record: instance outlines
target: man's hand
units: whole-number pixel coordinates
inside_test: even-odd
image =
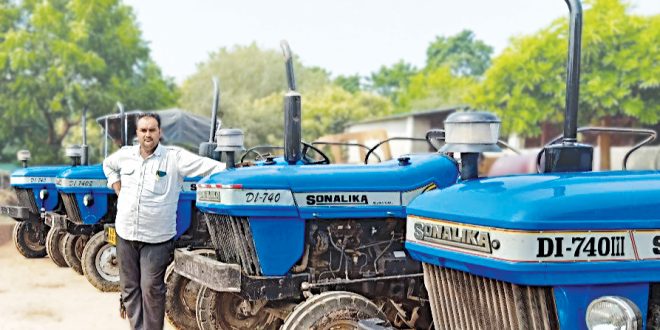
[[[121,188],[121,181],[118,181],[114,183],[113,182],[112,187],[113,189],[117,195],[119,195]]]

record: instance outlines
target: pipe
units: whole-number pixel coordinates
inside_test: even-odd
[[[217,114],[219,106],[220,98],[219,86],[219,82],[217,77],[212,77],[213,85],[213,100],[211,117],[212,121],[211,124],[211,128],[209,138],[209,143],[213,143],[215,138],[215,133],[217,129]]]
[[[121,147],[128,145],[127,140],[127,122],[125,113],[123,105],[119,102],[117,102],[116,105],[120,112],[120,131]]]
[[[564,127],[564,143],[575,143],[577,140],[577,116],[579,100],[580,57],[581,47],[582,17],[582,6],[580,0],[565,0],[569,8],[570,13],[568,58],[567,69],[566,92],[566,103]]]
[[[83,110],[81,122],[82,128],[82,144],[81,146],[82,150],[81,161],[81,165],[88,165],[88,155],[87,134],[87,123],[86,118],[87,110],[87,106],[83,106]]]
[[[302,140],[301,125],[301,95],[295,91],[296,87],[295,78],[293,68],[293,62],[290,49],[288,43],[283,40],[281,46],[285,60],[285,66],[289,91],[285,94],[284,101],[284,159],[290,164],[296,164],[302,158],[301,145]]]

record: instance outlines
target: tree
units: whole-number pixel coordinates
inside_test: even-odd
[[[591,7],[584,12],[582,55],[581,88],[578,119],[581,124],[599,124],[604,118],[620,115],[634,117],[642,123],[653,124],[659,120],[660,110],[660,53],[660,16],[645,17],[628,14],[628,4],[617,0],[593,0],[586,3]],[[518,132],[525,136],[534,136],[540,134],[539,123],[548,122],[560,123],[563,119],[565,92],[565,65],[567,50],[567,18],[561,18],[534,35],[514,39],[511,45],[494,61],[492,66],[486,73],[485,81],[475,94],[476,103],[499,113],[503,118],[504,131]]]
[[[303,136],[306,141],[312,141],[324,135],[342,133],[349,122],[359,121],[364,119],[388,115],[392,113],[392,106],[388,99],[366,92],[359,92],[351,93],[337,86],[327,85],[302,96],[302,128]],[[272,94],[264,98],[258,99],[253,102],[249,118],[245,120],[246,144],[251,145],[263,144],[282,145],[283,137],[283,92]]]
[[[359,74],[349,75],[347,76],[341,75],[334,79],[334,84],[341,87],[347,91],[354,93],[359,91],[362,89],[361,78]]]
[[[427,69],[437,68],[443,66],[450,66],[453,75],[460,76],[481,76],[490,65],[490,57],[494,49],[480,40],[476,40],[473,32],[469,30],[464,30],[454,36],[449,37],[439,36],[431,43],[427,49]]]
[[[377,72],[373,72],[368,79],[370,83],[370,88],[379,94],[390,98],[396,102],[396,96],[399,91],[407,86],[411,77],[419,71],[412,65],[401,60],[390,67],[382,66]]]
[[[211,111],[212,95],[212,88],[211,79],[215,76],[219,77],[221,97],[220,108],[220,117],[223,123],[223,127],[245,127],[245,120],[250,117],[252,102],[277,92],[283,94],[287,87],[285,75],[284,59],[280,51],[272,50],[262,50],[254,43],[247,46],[236,46],[232,48],[222,48],[216,52],[210,54],[206,61],[198,65],[197,72],[185,80],[181,88],[182,92],[180,106],[184,109],[202,115],[209,115]],[[296,56],[294,62],[296,79],[299,91],[305,93],[318,88],[329,83],[328,73],[320,68],[303,67]]]
[[[131,9],[116,0],[36,0],[17,2],[4,0],[0,5],[1,28],[0,45],[0,110],[4,120],[0,122],[0,139],[6,142],[1,158],[13,160],[13,154],[7,154],[20,147],[31,149],[35,163],[47,163],[62,160],[61,146],[63,140],[72,128],[79,124],[83,106],[89,107],[89,116],[93,117],[113,111],[114,102],[121,101],[129,108],[153,109],[172,105],[178,97],[173,80],[163,78],[160,70],[150,58],[148,48],[142,38]]]
[[[477,81],[474,77],[466,76],[455,76],[449,66],[442,66],[437,68],[423,71],[411,77],[410,82],[405,89],[400,92],[397,98],[398,102],[397,107],[402,110],[420,110],[437,108],[443,106],[463,104],[469,103],[470,92],[476,87]]]

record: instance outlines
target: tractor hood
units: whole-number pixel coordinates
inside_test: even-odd
[[[55,177],[61,172],[71,167],[64,165],[59,165],[55,166],[41,166],[22,168],[13,172],[10,177],[10,182],[13,187],[28,187],[33,188],[32,185],[41,185],[50,183],[55,184]]]
[[[115,193],[107,187],[107,180],[103,172],[102,165],[98,164],[97,165],[83,166],[76,166],[64,171],[57,176],[57,189],[66,193],[73,193],[94,190],[100,190],[109,193]]]
[[[555,174],[511,176],[473,180],[457,184],[444,190],[431,192],[415,200],[408,208],[409,214],[425,217],[500,228],[531,230],[547,230],[645,228],[652,229],[660,227],[660,173],[656,171],[633,172],[627,171],[610,172],[567,173]]]
[[[460,183],[442,190],[430,192],[419,197],[409,205],[406,235],[406,247],[413,258],[424,262],[514,283],[528,285],[582,285],[615,283],[658,282],[660,265],[660,173],[655,171],[626,172],[618,171],[527,175],[479,179]]]
[[[304,218],[377,217],[390,216],[405,217],[405,206],[413,199],[423,192],[455,183],[458,175],[455,161],[441,154],[409,155],[399,160],[367,165],[288,165],[276,164],[234,169],[212,175],[200,181],[198,186],[197,205],[204,212],[249,216],[276,211]]]

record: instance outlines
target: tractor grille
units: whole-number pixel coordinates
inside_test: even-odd
[[[226,263],[239,264],[248,275],[259,276],[261,272],[248,219],[247,217],[235,217],[205,213],[210,236],[216,251],[216,255],[219,261]]]
[[[31,213],[38,214],[40,213],[39,209],[37,206],[35,198],[32,189],[22,188],[15,188],[16,195],[20,206],[23,207],[28,208]]]
[[[548,287],[521,286],[477,276],[468,273],[423,263],[425,284],[430,296],[431,306],[436,329],[559,329],[558,322],[552,289]]]
[[[61,193],[62,200],[64,204],[67,217],[73,222],[79,224],[83,223],[78,206],[76,200],[75,194],[69,193]]]

